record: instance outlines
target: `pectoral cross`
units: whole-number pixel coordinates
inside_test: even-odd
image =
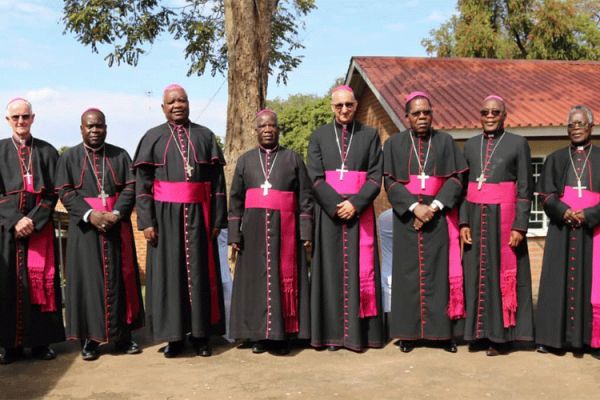
[[[188,162],[185,167],[186,175],[189,177],[187,178],[191,178],[192,174],[192,172],[194,169]]]
[[[339,172],[339,180],[341,180],[341,182],[344,178],[344,173],[349,172],[347,171],[349,170],[345,169],[345,165],[346,164],[342,163],[340,168],[335,170],[337,171],[335,172]]]
[[[32,176],[30,172],[28,172],[23,176],[26,178],[27,182],[27,184],[31,184],[32,182]]]
[[[273,187],[272,186],[268,180],[264,180],[266,181],[261,185],[260,186],[263,190],[263,196],[267,196],[268,194],[269,189]]]
[[[104,190],[103,188],[98,196],[98,198],[101,198],[103,207],[107,205],[106,197],[107,199],[109,197]]]
[[[426,179],[429,179],[430,176],[425,174],[424,170],[423,172],[422,170],[421,172],[417,177],[421,182],[420,186],[422,190],[426,188]]]
[[[477,189],[480,190],[481,190],[483,183],[487,181],[487,180],[484,176],[483,171],[481,174],[476,180],[478,182]]]
[[[581,185],[581,181],[579,178],[577,181],[577,186],[574,186],[573,189],[576,189],[578,192],[578,198],[582,198],[582,189],[587,189],[587,187]]]

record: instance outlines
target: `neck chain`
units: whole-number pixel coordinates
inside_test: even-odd
[[[417,159],[419,169],[419,173],[422,174],[426,171],[425,170],[430,152],[431,146],[431,133],[428,142],[428,146],[424,161],[422,165],[421,164],[420,157],[418,152],[416,148],[415,142],[411,131],[411,134],[409,134],[411,141],[412,147]]]
[[[334,134],[339,153],[340,154],[341,164],[340,169],[335,170],[340,173],[339,179],[343,181],[344,173],[348,171],[345,164],[347,158],[349,154],[355,129],[355,121],[352,122],[352,130],[350,136],[349,143],[344,156],[342,149],[340,145],[340,141],[338,137],[336,123],[335,119],[333,125],[334,130]]]
[[[577,190],[578,190],[578,197],[582,199],[582,189],[586,189],[588,187],[582,186],[581,182],[584,172],[585,174],[585,169],[590,155],[592,150],[590,145],[590,149],[587,154],[585,159],[581,170],[581,174],[577,174],[577,170],[573,160],[572,155],[571,149],[569,149],[569,157],[572,168],[573,171],[577,180],[577,186],[573,188]]]
[[[33,143],[34,139],[32,136],[31,139],[30,152],[28,165],[26,165],[24,160],[22,159],[21,154],[18,147],[13,138],[13,144],[17,152],[19,159],[20,163],[25,171],[26,172],[24,176],[27,180],[27,184],[31,184],[32,182],[32,176],[31,172],[32,168],[33,150]]]
[[[168,123],[171,135],[176,143],[177,144],[177,148],[185,164],[184,168],[188,178],[191,178],[192,174],[193,168],[190,164],[189,160],[190,154],[190,149],[191,135],[188,135],[187,140],[188,140],[187,147],[187,153],[185,157],[184,154],[175,135],[174,131],[170,123]],[[188,132],[191,132],[191,125],[192,124],[188,123]],[[182,128],[185,133],[185,129],[182,125]]]
[[[498,147],[502,140],[506,135],[504,131],[494,146],[490,154],[488,159],[484,162],[483,149],[483,139],[485,135],[483,133],[481,137],[480,152],[480,175],[477,179],[478,183],[478,190],[481,190],[483,184],[486,180],[484,173],[485,170],[488,166],[491,160],[494,153]]]
[[[263,190],[263,196],[267,196],[268,192],[272,185],[269,181],[269,178],[275,164],[278,155],[277,146],[271,151],[276,151],[275,156],[271,165],[267,170],[263,162],[261,152],[259,147],[258,150],[258,155],[261,166],[261,170],[265,179],[264,183],[260,186]]]
[[[92,151],[94,150],[84,145],[84,151],[88,160],[98,187],[99,194],[98,197],[101,198],[103,206],[107,205],[106,199],[108,196],[104,190],[105,182],[105,159],[106,161],[105,154],[105,148],[102,144],[102,180],[99,179],[95,169],[95,165],[92,160],[89,154],[88,149]]]

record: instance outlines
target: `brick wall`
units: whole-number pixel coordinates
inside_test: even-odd
[[[147,243],[144,237],[143,231],[139,231],[137,228],[137,214],[135,208],[131,216],[132,225],[133,225],[134,238],[138,262],[140,270],[140,277],[143,285],[145,281],[146,269],[146,259]]]

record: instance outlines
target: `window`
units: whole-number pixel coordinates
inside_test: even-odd
[[[546,235],[548,219],[544,212],[541,199],[536,192],[532,204],[529,225],[529,233],[534,236],[544,236]],[[544,161],[544,157],[531,157],[533,180],[536,185],[540,176]]]

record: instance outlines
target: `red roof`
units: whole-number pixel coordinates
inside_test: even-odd
[[[416,90],[425,90],[431,97],[435,112],[434,128],[442,129],[480,128],[479,112],[483,98],[493,93],[505,99],[508,113],[506,127],[531,127],[564,126],[568,112],[572,106],[579,104],[588,105],[600,118],[600,62],[574,61],[510,60],[459,58],[353,57],[346,81],[356,88],[358,75],[367,84],[388,111],[394,112],[393,120],[400,120],[404,126],[409,126],[404,116],[405,97],[409,93]]]

